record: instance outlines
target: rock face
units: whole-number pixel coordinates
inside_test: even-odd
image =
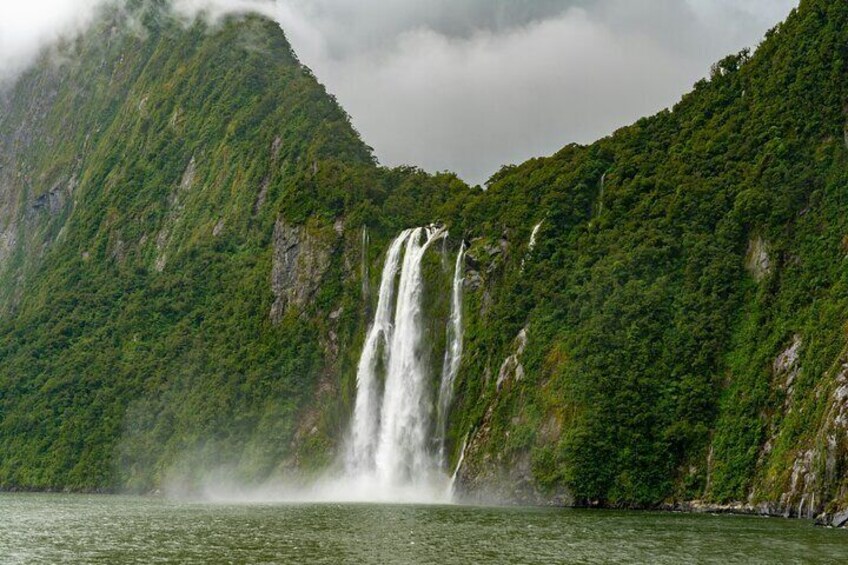
[[[512,380],[519,381],[525,376],[525,371],[520,359],[526,349],[528,341],[527,328],[523,328],[519,333],[514,342],[515,353],[509,356],[503,363],[500,368],[496,386],[499,392],[505,382]]]
[[[322,233],[317,229],[311,230],[307,228],[294,226],[281,219],[275,223],[273,239],[273,260],[271,278],[271,289],[276,298],[269,315],[274,323],[278,323],[289,308],[304,309],[319,288],[324,275],[329,267],[335,238]]]
[[[749,241],[745,262],[746,269],[757,282],[760,282],[772,272],[772,262],[769,253],[769,244],[761,236],[757,236]]]

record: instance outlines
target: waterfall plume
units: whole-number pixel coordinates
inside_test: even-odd
[[[392,316],[396,278],[399,267],[402,248],[413,232],[406,230],[392,242],[387,255],[382,274],[377,307],[374,320],[368,332],[357,369],[357,394],[355,402],[350,441],[346,463],[346,472],[358,474],[372,470],[379,426],[379,396],[377,372],[381,359],[386,362],[390,355],[390,348],[392,340]]]
[[[378,477],[386,484],[407,484],[427,479],[435,469],[428,451],[428,437],[430,429],[430,404],[427,400],[427,376],[423,356],[422,330],[423,322],[422,302],[423,286],[421,264],[424,254],[432,243],[446,235],[444,228],[416,228],[407,241],[399,285],[395,318],[395,327],[393,333],[381,415],[381,427],[375,459]]]
[[[368,331],[357,369],[357,391],[345,461],[345,478],[353,488],[364,488],[378,500],[410,500],[404,493],[415,493],[413,500],[448,501],[451,491],[444,453],[445,434],[454,385],[462,354],[462,289],[465,249],[464,242],[457,255],[451,289],[451,311],[447,326],[447,341],[437,395],[434,400],[435,378],[427,362],[431,346],[427,341],[425,333],[427,314],[424,310],[424,293],[423,258],[434,243],[448,235],[444,227],[431,226],[403,231],[390,245],[384,264],[374,319]]]

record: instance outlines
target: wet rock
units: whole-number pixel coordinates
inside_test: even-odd
[[[758,283],[772,273],[772,264],[769,252],[769,244],[760,236],[749,241],[748,249],[746,254],[745,263],[745,268]]]
[[[831,521],[831,525],[838,528],[848,526],[848,509],[847,509],[835,514]]]
[[[278,220],[275,225],[273,240],[273,260],[271,278],[271,289],[276,298],[270,313],[272,321],[277,324],[290,306],[303,310],[317,291],[330,264],[333,241],[315,234],[311,234],[302,227],[293,226],[282,220]]]
[[[196,175],[196,162],[195,157],[192,157],[186,169],[183,174],[180,185],[181,190],[185,191],[189,190],[193,187]]]
[[[478,271],[470,270],[466,272],[465,285],[469,290],[474,291],[479,290],[483,285],[483,279],[481,275]]]
[[[514,342],[515,353],[507,358],[501,366],[496,385],[497,390],[500,391],[504,383],[508,381],[521,381],[525,375],[525,371],[520,359],[526,349],[528,339],[527,328],[523,328],[519,333]]]

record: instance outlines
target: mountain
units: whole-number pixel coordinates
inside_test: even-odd
[[[296,58],[279,27],[256,16],[185,26],[161,2],[108,13],[84,36],[49,53],[0,98],[0,484],[3,488],[149,491],[172,481],[192,485],[215,467],[246,483],[331,466],[342,451],[356,394],[357,364],[377,302],[376,292],[389,243],[404,229],[441,222],[452,235],[424,258],[426,336],[432,366],[444,353],[453,257],[466,241],[462,355],[447,425],[448,467],[458,466],[457,486],[464,496],[539,503],[648,507],[696,502],[795,516],[833,515],[848,507],[848,92],[848,5],[822,0],[805,0],[756,50],[726,57],[671,110],[647,118],[589,146],[569,146],[552,156],[500,170],[481,191],[449,175],[379,167],[340,107]]]

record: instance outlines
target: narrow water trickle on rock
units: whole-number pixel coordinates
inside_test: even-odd
[[[457,256],[452,284],[451,307],[451,313],[447,328],[447,344],[445,353],[437,407],[437,424],[436,429],[438,444],[439,467],[444,467],[446,463],[445,458],[445,439],[447,427],[447,416],[453,400],[453,387],[461,361],[463,344],[462,321],[462,308],[464,272],[464,262],[466,249],[464,241]]]

